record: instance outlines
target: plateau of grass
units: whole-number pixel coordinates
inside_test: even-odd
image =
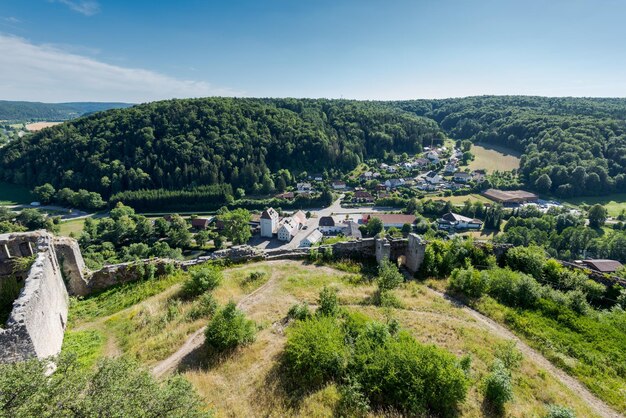
[[[488,144],[484,144],[482,145],[473,145],[470,151],[474,154],[475,158],[469,163],[468,167],[472,170],[483,169],[490,173],[494,171],[509,171],[517,169],[520,167],[520,152],[504,147]]]

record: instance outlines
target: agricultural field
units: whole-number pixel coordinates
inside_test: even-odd
[[[4,183],[0,182],[0,205],[6,205],[29,204],[33,198],[29,190],[25,187],[20,186],[12,184]]]
[[[475,156],[474,160],[469,163],[468,167],[472,170],[484,169],[489,173],[496,171],[509,171],[517,169],[520,167],[520,153],[508,148],[488,144],[482,145],[484,146],[474,144],[471,149],[471,151]]]
[[[371,281],[371,268],[344,262],[330,267],[294,261],[270,261],[240,265],[224,269],[222,284],[213,291],[211,298],[204,295],[192,298],[181,297],[181,285],[190,273],[176,272],[164,278],[132,283],[89,298],[72,300],[64,351],[77,351],[81,362],[88,368],[103,356],[129,356],[148,366],[162,371],[177,370],[190,381],[217,416],[333,416],[336,412],[341,398],[339,385],[332,382],[303,393],[294,393],[281,378],[281,360],[290,326],[287,313],[294,304],[306,302],[314,311],[321,287],[327,286],[336,289],[341,309],[384,323],[394,320],[421,343],[438,345],[459,359],[468,354],[471,358],[468,397],[461,405],[458,415],[462,417],[485,416],[485,408],[481,382],[500,349],[510,338],[422,284],[414,282],[406,283],[394,291],[398,307],[378,307],[371,302],[376,287]],[[556,403],[571,408],[580,417],[596,416],[579,395],[533,357],[524,355],[519,368],[513,372],[513,401],[507,405],[505,415],[512,417],[544,416],[548,405]],[[211,299],[221,306],[231,300],[256,324],[257,334],[253,343],[226,355],[208,355],[208,349],[203,345],[187,354],[180,365],[172,361],[177,350],[206,324],[211,315],[207,300]],[[387,416],[379,411],[370,411],[367,416]]]
[[[48,127],[51,127],[59,124],[63,122],[36,122],[34,123],[30,123],[25,125],[25,129],[29,131],[30,132],[36,132]]]

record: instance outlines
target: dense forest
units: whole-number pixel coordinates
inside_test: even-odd
[[[225,184],[252,194],[284,189],[285,183],[299,175],[347,172],[366,159],[385,158],[395,153],[416,153],[435,139],[437,144],[445,136],[508,147],[522,152],[520,176],[526,188],[563,197],[609,193],[626,189],[626,99],[549,98],[512,96],[485,96],[458,99],[373,102],[339,100],[210,98],[162,101],[100,113],[57,126],[12,143],[0,150],[0,180],[34,187],[48,182],[57,188],[84,189],[100,193],[106,199],[120,192],[158,189],[169,190],[192,189],[197,186]]]
[[[51,121],[62,121],[72,119],[83,115],[105,110],[119,108],[125,108],[131,106],[131,104],[111,102],[79,102],[57,103],[48,103],[17,101],[0,101],[0,120],[5,121],[36,121],[40,120]]]
[[[527,186],[540,192],[551,192],[562,197],[601,194],[626,190],[626,99],[551,98],[516,96],[486,96],[444,100],[395,102],[393,105],[407,111],[436,120],[447,135],[455,139],[469,139],[476,143],[485,143],[503,146],[523,152],[520,173]]]
[[[113,110],[57,126],[10,145],[1,151],[1,177],[10,182],[35,186],[48,182],[57,188],[85,189],[101,193],[105,197],[126,190],[153,189],[179,189],[195,185],[229,184],[247,191],[259,191],[281,169],[302,172],[321,173],[329,169],[350,170],[364,159],[381,157],[391,151],[415,153],[421,151],[423,143],[442,136],[436,124],[431,120],[388,107],[361,102],[318,100],[279,100],[208,98],[157,102],[120,110]]]

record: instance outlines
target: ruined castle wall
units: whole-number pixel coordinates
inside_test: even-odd
[[[54,244],[59,264],[61,267],[68,291],[72,295],[85,296],[89,294],[88,281],[89,272],[85,265],[78,243],[75,239],[67,237],[54,237]]]
[[[38,231],[30,233],[0,235],[0,244],[10,248],[22,248],[21,256],[28,255],[27,247],[36,253],[36,258],[30,269],[23,288],[19,296],[14,302],[12,311],[4,329],[0,330],[0,362],[11,362],[23,360],[32,357],[45,358],[59,353],[62,345],[64,332],[67,321],[68,305],[68,296],[52,242],[52,236],[46,232]],[[9,255],[12,259],[17,257],[18,253],[9,251]],[[29,247],[23,244],[29,242]]]

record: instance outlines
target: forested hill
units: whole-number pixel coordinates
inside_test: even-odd
[[[63,121],[72,119],[87,114],[99,111],[118,108],[125,108],[133,105],[127,103],[89,102],[47,103],[19,101],[0,101],[0,121]]]
[[[456,99],[404,101],[391,103],[396,107],[437,121],[448,136],[457,139],[469,139],[476,143],[491,143],[516,149],[523,153],[520,173],[527,186],[541,192],[550,191],[562,197],[601,194],[617,191],[626,191],[626,99],[551,98],[520,96],[485,96]]]
[[[156,102],[97,114],[47,129],[20,141],[13,142],[0,151],[0,175],[3,180],[33,186],[49,182],[56,187],[82,188],[100,193],[105,197],[122,190],[166,188],[179,189],[187,186],[226,183],[249,190],[254,190],[271,181],[274,174],[283,168],[298,173],[318,173],[349,170],[365,159],[383,157],[390,151],[414,153],[421,151],[423,143],[443,136],[435,122],[389,106],[366,102],[319,100],[206,98]]]
[[[380,102],[329,100],[212,98],[162,101],[97,114],[44,130],[0,149],[0,179],[33,187],[48,182],[57,187],[83,188],[101,193],[105,198],[119,191],[143,189],[177,189],[192,186],[227,183],[247,191],[269,190],[299,173],[340,175],[368,158],[383,158],[391,153],[414,153],[444,136],[506,146],[523,152],[520,175],[528,188],[561,196],[593,195],[626,190],[626,99],[549,98],[518,96],[484,96],[457,99]]]

